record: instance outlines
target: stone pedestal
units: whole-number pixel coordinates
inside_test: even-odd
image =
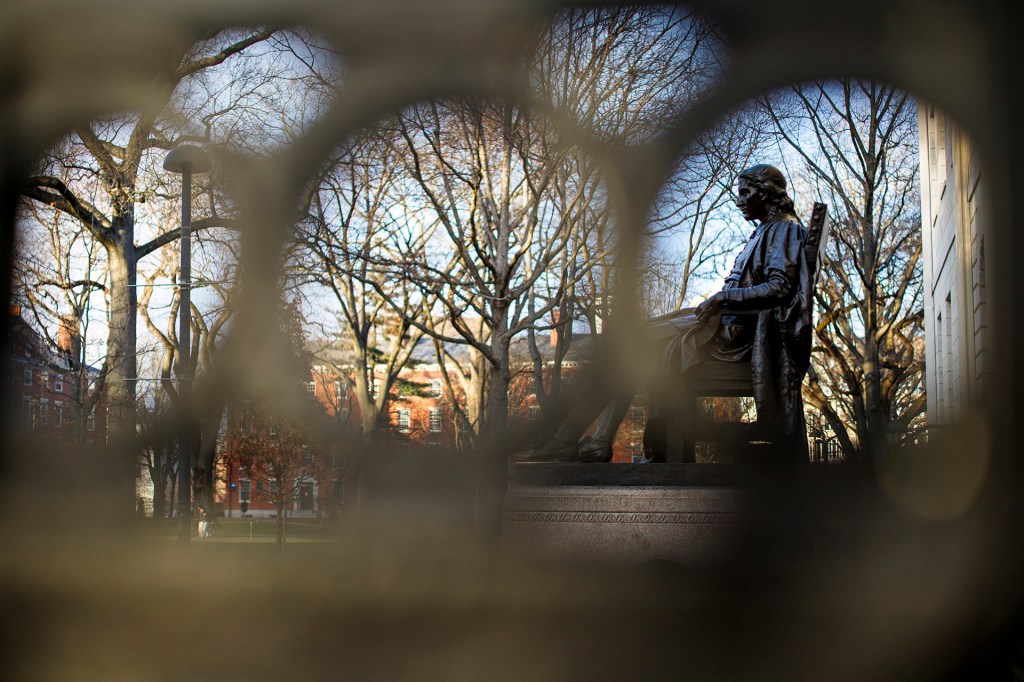
[[[755,516],[749,511],[746,487],[757,478],[753,471],[730,466],[682,464],[641,465],[623,464],[550,464],[532,463],[516,465],[515,480],[505,499],[503,515],[503,545],[511,551],[546,557],[637,564],[667,560],[687,566],[725,560],[749,530]]]

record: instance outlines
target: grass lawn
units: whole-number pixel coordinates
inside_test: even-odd
[[[211,522],[213,538],[201,538],[197,537],[196,522],[192,522],[192,541],[199,543],[276,543],[277,519],[223,518],[216,518]],[[285,526],[286,543],[334,542],[338,536],[338,526],[320,522],[314,518],[287,519]],[[158,539],[177,540],[177,521],[173,519],[145,519],[140,521],[140,530],[144,536]]]

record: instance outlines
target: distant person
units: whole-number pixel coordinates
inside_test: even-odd
[[[203,506],[199,506],[198,511],[198,534],[200,538],[207,538],[212,537],[210,530],[210,516],[208,511]]]

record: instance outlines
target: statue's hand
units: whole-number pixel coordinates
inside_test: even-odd
[[[720,310],[727,298],[726,294],[721,291],[716,293],[707,299],[697,307],[695,312],[697,317],[701,322],[705,321]]]

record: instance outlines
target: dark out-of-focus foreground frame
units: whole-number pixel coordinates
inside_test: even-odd
[[[860,636],[847,641],[850,650],[824,651],[818,638],[803,647],[780,632],[812,632],[820,612],[810,607],[790,620],[728,620],[749,609],[786,614],[788,595],[762,596],[786,582],[768,556],[799,552],[800,541],[780,537],[772,548],[757,544],[746,557],[766,560],[765,572],[750,564],[714,584],[706,603],[680,589],[670,595],[681,606],[635,610],[647,593],[604,602],[596,586],[563,576],[534,577],[533,591],[495,567],[489,588],[508,587],[505,597],[478,597],[504,626],[475,636],[458,626],[465,613],[451,611],[450,595],[423,582],[410,587],[407,601],[377,580],[366,579],[367,602],[334,594],[332,614],[299,597],[273,633],[287,641],[290,624],[315,622],[300,644],[290,641],[277,659],[263,653],[245,663],[246,638],[232,634],[218,659],[215,607],[229,609],[235,597],[192,596],[197,609],[169,618],[164,644],[148,653],[166,666],[153,677],[249,671],[258,678],[269,671],[344,672],[346,662],[333,660],[332,647],[345,638],[347,660],[358,677],[472,679],[502,657],[495,679],[611,678],[630,667],[640,675],[721,678],[829,679],[892,679],[931,678],[957,666],[1002,665],[1021,595],[1021,457],[1024,366],[1019,357],[1018,320],[1024,319],[1024,282],[1017,269],[1024,246],[1024,207],[1015,197],[1024,182],[1024,97],[1024,44],[1008,3],[985,1],[863,0],[830,3],[817,0],[699,0],[689,5],[720,22],[732,55],[724,77],[656,143],[633,149],[602,149],[580,126],[531,92],[520,54],[532,34],[565,4],[540,0],[458,0],[450,2],[180,2],[153,4],[102,0],[90,3],[9,1],[0,26],[0,196],[2,295],[9,301],[20,184],[40,155],[75,127],[112,112],[150,110],[163,94],[152,90],[168,53],[219,27],[310,26],[340,49],[347,71],[333,109],[304,136],[266,160],[231,166],[233,192],[245,224],[236,324],[227,347],[236,379],[252,367],[273,367],[273,346],[252,341],[268,324],[280,243],[293,223],[294,202],[331,149],[376,118],[426,98],[482,93],[527,103],[544,111],[590,149],[602,167],[624,239],[638,242],[648,210],[679,154],[694,136],[743,102],[791,83],[841,76],[865,76],[895,84],[942,109],[968,133],[984,164],[989,288],[991,372],[969,445],[990,452],[990,471],[975,507],[954,526],[929,526],[912,536],[933,549],[947,542],[949,562],[970,565],[954,577],[914,555],[914,541],[880,568],[870,546],[837,548],[864,564],[864,581],[875,586],[919,572],[921,591],[899,602],[840,600],[821,608],[836,618],[820,625]],[[8,570],[1,597],[9,614],[32,614],[31,627],[64,632],[44,584],[29,579],[36,561],[56,560],[60,552],[34,551],[18,527],[4,527],[13,555],[29,563]],[[114,651],[89,656],[72,646],[47,663],[18,622],[5,622],[5,655],[16,673],[67,672],[58,661],[75,660],[81,678],[140,671]],[[19,481],[10,450],[0,453],[0,474],[9,493],[0,505],[7,520],[18,521]],[[99,596],[119,589],[98,560],[81,568],[79,590]],[[212,642],[200,643],[191,663],[174,653],[193,626]],[[863,633],[873,629],[903,640],[897,653],[874,654],[857,648],[895,646]],[[96,621],[124,634],[116,596],[108,614],[97,606]],[[107,504],[112,490],[75,491],[75,504],[87,502],[93,492]],[[626,303],[617,324],[628,330],[640,313]],[[190,591],[190,581],[156,576],[166,589]],[[876,595],[863,585],[833,584],[830,589]],[[13,418],[9,407],[0,427],[9,441]],[[114,441],[109,447],[113,461],[131,445]],[[550,581],[572,585],[578,596],[566,597]],[[418,599],[423,612],[412,618],[403,609]],[[425,642],[422,631],[437,627],[438,642]],[[8,338],[9,316],[1,315],[0,338]],[[377,636],[354,634],[371,621]],[[50,531],[42,525],[30,529],[35,540]],[[240,610],[266,627],[252,606]],[[949,599],[928,612],[928,599]],[[108,641],[96,634],[94,654]],[[678,644],[690,659],[667,651]]]

